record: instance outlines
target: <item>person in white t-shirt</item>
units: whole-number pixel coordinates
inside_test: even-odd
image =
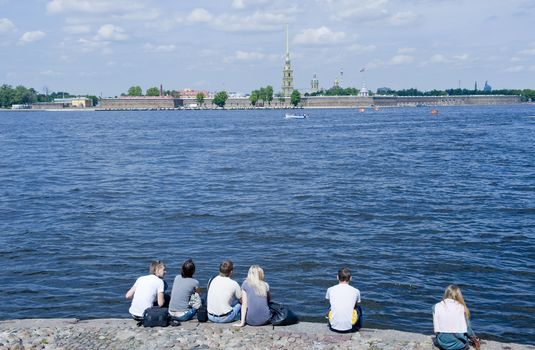
[[[153,306],[155,302],[162,308],[165,304],[165,296],[164,294],[165,286],[163,278],[165,275],[166,271],[164,263],[158,260],[151,262],[150,268],[149,270],[150,274],[145,276],[139,277],[131,288],[127,292],[125,296],[128,299],[132,299],[131,307],[129,308],[129,312],[135,320],[141,320],[146,309]]]
[[[471,328],[470,321],[470,313],[460,289],[457,285],[451,284],[446,289],[442,301],[434,305],[433,310],[433,319],[434,331],[436,335],[434,342],[437,347],[443,350],[455,350],[468,349],[471,343],[478,350],[480,346],[480,342]]]
[[[241,314],[241,303],[240,305],[242,294],[241,289],[238,283],[230,278],[233,273],[233,263],[229,260],[225,260],[220,265],[220,274],[211,280],[207,294],[207,303],[208,319],[213,322],[218,323],[227,323],[240,320]]]
[[[327,316],[330,330],[335,332],[342,333],[356,332],[361,328],[362,322],[362,308],[358,305],[361,301],[359,290],[349,285],[352,278],[350,270],[344,266],[338,272],[337,276],[338,284],[327,289],[326,296],[330,303],[330,309]]]

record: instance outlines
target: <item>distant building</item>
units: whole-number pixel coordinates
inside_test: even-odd
[[[365,83],[363,83],[361,90],[359,92],[358,96],[361,97],[367,97],[369,96],[369,92],[367,88],[366,87]]]
[[[61,109],[78,108],[82,109],[83,108],[89,108],[93,107],[93,100],[89,98],[85,97],[75,97],[71,98],[57,98],[50,102],[45,102],[33,103],[31,106],[32,109]]]
[[[282,94],[286,97],[290,97],[293,91],[293,71],[291,68],[289,49],[288,32],[288,26],[286,26],[286,49],[285,62],[283,71],[282,90]]]
[[[492,91],[492,87],[489,85],[487,81],[485,81],[485,85],[484,86],[483,91],[489,93]]]
[[[191,98],[195,99],[198,93],[203,93],[205,98],[208,98],[212,96],[212,95],[209,91],[205,90],[196,90],[188,88],[184,88],[186,89],[179,90],[177,91],[179,95],[180,98]]]
[[[311,81],[311,93],[317,93],[319,90],[319,81],[316,74],[315,75],[314,73],[313,78]]]

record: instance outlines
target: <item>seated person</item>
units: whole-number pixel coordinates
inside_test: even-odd
[[[198,291],[199,282],[195,279],[192,278],[195,271],[195,265],[192,259],[188,259],[183,264],[181,270],[181,275],[176,276],[172,287],[171,296],[169,307],[169,314],[175,319],[179,321],[186,321],[192,319],[200,305],[195,305],[196,307],[190,304],[190,300],[194,294]]]
[[[339,284],[327,289],[326,296],[330,303],[330,309],[328,313],[329,329],[334,332],[343,333],[355,332],[359,330],[361,326],[362,311],[358,303],[361,302],[359,290],[349,285],[351,278],[351,273],[349,269],[344,267],[339,270],[337,277]]]
[[[132,299],[131,307],[129,308],[129,312],[135,320],[142,320],[144,311],[148,308],[151,307],[156,303],[159,307],[165,307],[165,294],[164,296],[165,284],[163,278],[166,272],[165,266],[163,262],[158,260],[151,262],[149,270],[150,274],[138,278],[133,286],[129,289],[125,295],[126,299]]]
[[[261,326],[270,323],[271,315],[268,303],[271,298],[269,290],[269,286],[264,280],[264,272],[262,268],[257,265],[252,265],[248,271],[248,275],[242,286],[241,322],[235,326],[243,327],[246,324],[254,326]]]
[[[240,316],[241,304],[239,303],[242,296],[241,289],[237,282],[231,279],[233,271],[233,263],[229,260],[225,260],[220,265],[220,273],[210,283],[207,295],[207,303],[208,319],[213,322],[218,323],[227,323],[239,320]]]
[[[436,335],[434,342],[436,346],[443,350],[460,350],[469,348],[469,341],[478,350],[480,346],[479,340],[475,335],[470,325],[470,313],[459,287],[455,285],[449,285],[446,289],[442,301],[433,306],[433,319],[434,331]]]

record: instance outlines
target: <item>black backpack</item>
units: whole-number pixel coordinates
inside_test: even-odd
[[[294,313],[287,307],[281,304],[275,303],[270,301],[268,305],[271,313],[271,324],[274,326],[284,326],[299,323],[299,317]]]
[[[151,327],[168,327],[170,319],[168,312],[168,308],[162,308],[157,306],[153,306],[146,309],[143,314],[143,320],[139,321],[138,326]]]

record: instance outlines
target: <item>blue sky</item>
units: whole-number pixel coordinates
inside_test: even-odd
[[[321,86],[327,88],[342,75],[342,86],[360,87],[364,79],[371,90],[384,86],[396,89],[416,87],[421,90],[455,88],[473,88],[476,80],[480,89],[486,80],[495,88],[535,88],[535,39],[532,34],[535,21],[535,0],[303,0],[299,1],[263,0],[0,0],[0,84],[23,85],[42,91],[46,87],[51,91],[63,90],[78,94],[115,96],[138,84],[144,89],[161,84],[167,89],[194,88],[248,93],[261,86],[272,85],[275,91],[280,91],[285,49],[285,25],[290,29],[290,48],[295,87],[303,92],[308,91],[313,74],[317,74]]]

